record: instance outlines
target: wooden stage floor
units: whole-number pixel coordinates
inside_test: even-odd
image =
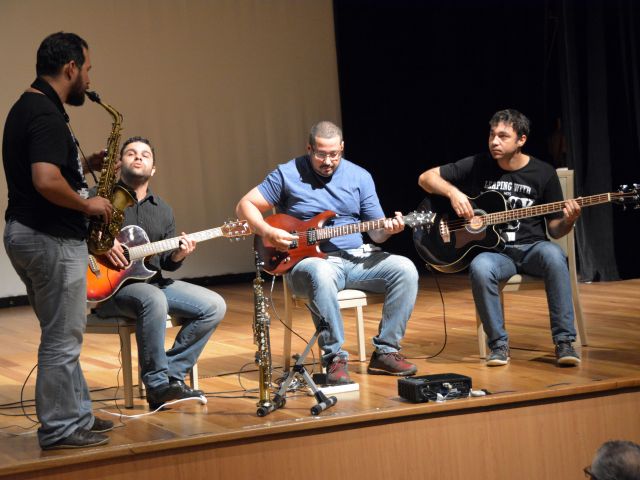
[[[250,283],[214,287],[226,299],[229,312],[199,359],[200,388],[207,392],[208,404],[204,406],[190,402],[163,412],[133,419],[110,417],[106,412],[130,415],[147,413],[146,401],[136,398],[134,409],[124,409],[117,335],[86,335],[81,360],[98,416],[115,420],[118,428],[109,434],[112,442],[100,448],[43,452],[38,447],[33,423],[23,415],[19,403],[24,380],[35,365],[39,334],[36,320],[29,306],[0,309],[0,405],[0,476],[15,478],[38,478],[57,469],[89,469],[93,462],[103,473],[115,458],[121,467],[125,458],[135,459],[153,453],[168,456],[182,449],[248,444],[255,445],[263,440],[291,435],[303,437],[373,425],[400,424],[408,432],[413,421],[508,409],[519,405],[556,404],[582,399],[603,399],[610,395],[633,395],[629,409],[636,413],[616,427],[590,427],[573,460],[587,465],[596,447],[611,436],[640,441],[640,406],[636,395],[640,390],[640,279],[605,283],[579,284],[590,346],[580,349],[583,361],[578,368],[559,368],[555,365],[544,292],[537,290],[506,294],[507,328],[511,338],[511,364],[505,367],[486,367],[478,355],[474,308],[466,275],[438,275],[446,309],[446,347],[434,358],[445,342],[443,306],[432,275],[422,277],[419,297],[404,340],[404,353],[419,366],[418,374],[455,373],[471,376],[474,389],[487,389],[492,395],[435,403],[411,404],[398,397],[396,377],[366,375],[366,363],[350,362],[351,377],[359,384],[359,391],[338,395],[338,404],[315,418],[309,414],[314,399],[302,393],[289,394],[286,406],[264,418],[256,417],[257,382],[252,331],[253,299]],[[274,287],[271,335],[275,378],[281,374],[283,329],[277,315],[283,315],[282,286],[277,280]],[[304,339],[311,337],[312,325],[306,310],[297,309],[294,318],[294,328]],[[345,312],[346,349],[356,358],[355,322],[353,313]],[[381,306],[375,305],[365,309],[365,327],[368,338],[375,334]],[[26,411],[35,417],[33,402],[35,371],[26,383],[22,394]],[[251,462],[209,478],[244,478],[241,472],[250,467],[257,473],[264,467]],[[161,472],[144,473],[137,471],[136,478],[164,478]],[[129,478],[123,473],[106,477],[102,474],[89,475],[84,478]],[[306,344],[294,338],[293,352],[301,352]],[[568,430],[583,428],[579,425],[567,425]],[[174,334],[168,330],[168,345]]]

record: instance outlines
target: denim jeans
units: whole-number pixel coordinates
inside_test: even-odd
[[[163,286],[140,282],[123,285],[114,296],[98,305],[96,312],[101,316],[123,316],[137,320],[136,337],[142,379],[147,388],[153,389],[165,386],[172,380],[184,380],[186,374],[193,367],[210,337],[226,313],[226,304],[220,295],[203,287],[180,281],[175,281]],[[166,322],[168,314],[181,319],[182,325],[171,348],[165,352],[165,342]]]
[[[329,323],[329,329],[324,331],[319,338],[319,343],[323,351],[323,364],[327,365],[337,355],[348,359],[348,353],[341,349],[344,342],[344,328],[337,298],[338,291],[351,288],[386,294],[377,336],[373,338],[373,345],[380,354],[400,351],[400,342],[405,333],[407,322],[413,310],[417,294],[418,282],[418,273],[413,263],[408,258],[379,251],[371,251],[367,247],[356,249],[331,252],[326,260],[317,257],[307,258],[295,265],[286,279],[292,291],[296,294],[309,298],[312,306]],[[319,318],[313,313],[312,317],[317,327]]]
[[[504,326],[504,319],[499,296],[499,283],[505,281],[517,273],[522,273],[542,277],[544,281],[549,311],[552,337],[554,344],[563,341],[575,341],[576,336],[571,286],[566,256],[561,247],[549,241],[542,241],[530,244],[507,246],[502,253],[484,252],[475,257],[471,263],[469,269],[473,295],[477,310],[488,338],[488,344],[491,349],[503,345],[508,345],[508,336]]]
[[[41,424],[38,430],[38,439],[41,446],[50,445],[70,435],[78,428],[90,429],[94,421],[89,391],[80,366],[79,359],[86,321],[86,276],[88,255],[86,243],[81,240],[57,238],[32,229],[14,220],[9,220],[5,227],[4,236],[5,248],[10,261],[26,287],[28,297],[40,324],[41,334],[38,356],[38,369],[35,391],[37,416]]]

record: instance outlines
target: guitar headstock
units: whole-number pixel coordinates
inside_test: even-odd
[[[415,228],[425,226],[429,226],[433,225],[436,214],[430,211],[415,211],[403,216],[405,225],[415,229]]]
[[[237,240],[243,237],[250,236],[252,232],[246,220],[236,220],[225,222],[221,229],[224,237]]]
[[[628,204],[634,205],[633,208],[636,209],[640,208],[640,184],[635,183],[630,185],[620,185],[618,192],[612,200],[613,204],[614,203],[622,204],[625,210]]]

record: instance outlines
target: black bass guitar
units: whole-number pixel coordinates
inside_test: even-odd
[[[415,247],[422,259],[435,270],[446,273],[454,273],[465,269],[479,252],[490,250],[499,250],[505,245],[501,235],[501,226],[515,220],[545,215],[550,213],[562,211],[565,202],[562,201],[516,209],[511,209],[501,193],[494,191],[487,191],[474,198],[469,199],[476,215],[469,220],[456,216],[447,198],[438,196],[426,197],[416,211],[437,212],[432,225],[422,228],[414,229],[413,236]],[[633,184],[629,186],[622,186],[619,191],[577,198],[576,201],[582,208],[603,203],[635,204],[635,208],[639,208],[640,184]]]

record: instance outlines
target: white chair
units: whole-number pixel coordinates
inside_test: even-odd
[[[122,366],[125,401],[125,408],[133,408],[133,370],[131,344],[131,335],[136,333],[136,321],[129,318],[123,317],[101,317],[94,313],[89,313],[87,317],[86,334],[115,334],[119,335],[121,348]],[[196,362],[190,372],[190,386],[194,389],[198,389],[198,371]],[[167,329],[181,326],[181,321],[168,316],[165,325]],[[143,383],[139,376],[138,386],[141,399],[145,396]]]
[[[587,335],[579,295],[575,255],[575,236],[573,230],[566,235],[559,239],[552,239],[552,241],[560,245],[567,254],[576,324],[578,333],[577,342],[584,346],[588,344]],[[504,292],[510,292],[523,290],[544,288],[543,278],[533,276],[516,274],[501,284],[500,299],[504,318]],[[559,169],[557,171],[565,199],[574,198],[574,189],[573,170]],[[480,358],[486,358],[487,350],[487,339],[478,313],[476,310],[477,332]]]
[[[365,343],[363,307],[368,305],[384,303],[385,295],[381,294],[353,289],[348,289],[338,292],[338,301],[340,309],[351,308],[356,308],[356,330],[358,345],[358,357],[360,361],[365,361],[367,357]],[[283,277],[285,311],[284,318],[285,329],[283,351],[285,372],[289,369],[291,361],[291,337],[293,317],[293,308],[303,308],[308,299],[303,297],[297,296],[288,290],[286,279]],[[319,354],[321,358],[322,352],[319,347]]]

